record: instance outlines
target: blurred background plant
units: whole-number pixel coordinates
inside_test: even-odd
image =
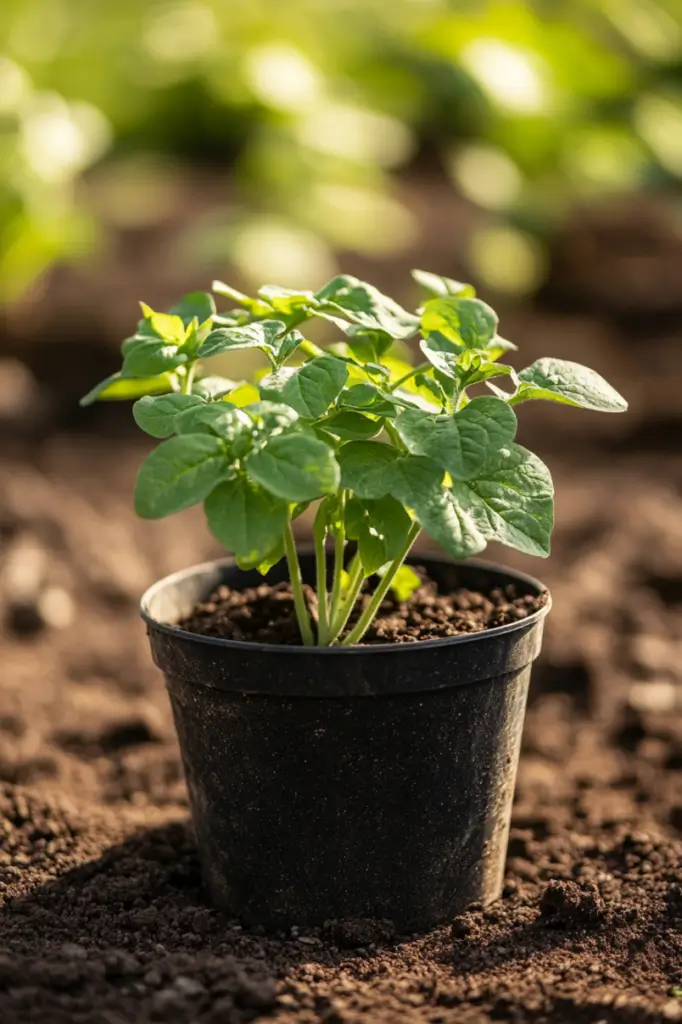
[[[397,258],[414,247],[425,225],[404,191],[411,174],[444,185],[481,214],[457,254],[472,276],[493,290],[518,296],[534,292],[543,282],[547,264],[545,246],[576,200],[654,190],[673,194],[682,176],[682,10],[678,0],[480,0],[468,3],[443,0],[172,0],[166,2],[63,0],[4,0],[0,13],[0,269],[0,302],[16,299],[52,262],[83,255],[105,241],[107,228],[143,228],[168,215],[178,202],[177,169],[189,163],[221,176],[211,209],[198,208],[176,237],[189,265],[232,265],[243,280],[315,285],[334,272],[337,252],[359,253],[371,259]]]

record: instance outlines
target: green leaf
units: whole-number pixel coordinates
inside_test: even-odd
[[[375,436],[382,430],[383,424],[381,420],[371,418],[359,412],[351,410],[343,410],[333,414],[324,421],[324,428],[343,440],[368,439]]]
[[[245,411],[257,422],[261,423],[267,432],[271,434],[277,434],[289,429],[295,425],[299,418],[295,410],[286,404],[270,401],[258,401],[245,406]]]
[[[227,458],[225,444],[217,437],[202,434],[178,437],[162,442],[148,457],[140,468],[135,489],[135,509],[142,518],[161,518],[182,510],[204,499],[218,483],[230,478],[234,473]]]
[[[513,343],[497,335],[491,341],[486,347],[484,351],[489,360],[494,361],[504,354],[510,351],[517,351],[518,347]]]
[[[432,299],[426,303],[421,320],[422,329],[427,335],[435,332],[442,335],[456,345],[467,348],[484,349],[495,336],[498,322],[498,317],[492,308],[480,299],[452,297]]]
[[[176,304],[172,307],[169,313],[180,318],[186,329],[191,323],[195,316],[199,324],[203,324],[207,320],[211,319],[216,311],[215,302],[211,294],[203,291],[196,291],[186,295]]]
[[[400,458],[384,471],[384,478],[392,495],[405,505],[412,509],[419,524],[438,543],[455,558],[466,558],[483,550],[486,546],[486,538],[473,516],[460,507],[449,490],[443,486],[443,471],[434,461],[420,456],[408,455]]]
[[[607,381],[594,371],[578,363],[552,358],[541,358],[518,374],[520,385],[517,392],[510,400],[512,405],[534,399],[543,399],[592,410],[612,413],[627,411],[628,403]]]
[[[341,469],[341,487],[350,490],[358,497],[364,499],[374,499],[382,497],[390,491],[390,483],[385,481],[385,469],[398,459],[398,454],[395,448],[386,444],[370,441],[351,441],[340,448],[336,456]]]
[[[253,424],[250,418],[243,410],[233,407],[223,401],[194,407],[181,412],[175,419],[175,430],[180,435],[204,434],[218,436],[225,442],[227,452],[231,458],[240,458],[250,447],[249,441],[253,431]],[[235,448],[235,443],[238,439],[247,442]]]
[[[348,327],[346,343],[353,356],[358,362],[371,365],[377,362],[391,347],[394,339],[385,331],[356,326]]]
[[[473,350],[466,350],[457,357],[456,364],[456,371],[459,387],[464,388],[468,386],[501,376],[510,376],[514,384],[517,384],[518,380],[515,370],[510,366],[492,361],[488,358],[486,351],[481,352]]]
[[[264,320],[237,327],[219,328],[211,332],[206,340],[199,349],[199,358],[208,358],[228,351],[240,349],[257,348],[273,353],[279,349],[278,340],[286,330],[286,325],[279,320]]]
[[[432,273],[416,269],[411,271],[412,278],[423,287],[426,292],[435,297],[441,297],[452,295],[463,297],[475,297],[476,293],[474,286]]]
[[[242,475],[234,480],[220,485],[207,497],[204,505],[210,529],[217,540],[241,559],[249,560],[252,564],[267,558],[279,544],[289,516],[289,508],[287,502],[277,498],[249,481]]]
[[[237,382],[230,379],[218,376],[208,376],[194,382],[192,393],[210,400],[215,400],[227,395],[238,386]]]
[[[196,406],[204,407],[204,400],[198,396],[181,394],[171,394],[159,396],[145,396],[137,401],[133,407],[133,416],[138,426],[149,435],[156,438],[166,438],[175,432],[175,419],[178,413]]]
[[[268,305],[257,299],[250,298],[236,289],[215,279],[212,283],[212,292],[228,298],[250,312],[249,313],[256,316],[266,316],[271,309]],[[232,317],[226,317],[219,315],[215,320],[230,319]]]
[[[314,359],[287,375],[279,396],[282,401],[292,407],[302,418],[315,420],[324,415],[337,398],[343,388],[348,376],[347,365],[341,360],[329,354]]]
[[[337,490],[339,485],[340,471],[332,450],[322,441],[315,437],[294,433],[277,436],[267,441],[264,447],[246,459],[245,466],[248,477],[253,482],[259,484],[275,496],[291,502],[309,501]]]
[[[267,575],[271,568],[279,562],[284,556],[284,544],[282,538],[274,549],[265,556],[259,555],[253,558],[237,556],[235,559],[239,568],[245,570],[255,569],[263,576]]]
[[[553,486],[549,471],[539,458],[518,444],[512,444],[494,454],[473,480],[453,482],[452,493],[459,507],[474,519],[481,532],[489,539],[498,541],[528,554],[547,556],[550,551],[550,539],[553,523]]]
[[[347,537],[358,541],[358,551],[365,575],[371,575],[397,556],[404,546],[412,521],[402,505],[394,498],[388,495],[376,500],[361,500],[356,497],[350,498],[346,504],[345,518]]]
[[[125,356],[122,368],[122,375],[128,377],[146,377],[158,374],[178,367],[187,361],[187,355],[181,352],[176,345],[150,339],[131,348]]]
[[[339,316],[360,326],[385,332],[393,339],[405,339],[416,333],[419,325],[418,318],[405,310],[392,299],[384,295],[373,286],[348,275],[341,275],[333,279],[316,294],[316,298],[319,302],[318,315],[330,314],[332,318]]]
[[[391,582],[391,589],[399,602],[406,602],[411,596],[421,585],[422,581],[416,572],[408,565],[403,564],[395,574]]]
[[[467,479],[475,475],[478,471],[497,450],[513,441],[517,428],[516,418],[508,404],[499,398],[483,396],[475,398],[463,409],[453,415],[430,415],[417,410],[402,411],[395,421],[395,427],[411,454],[427,456],[456,479]]]
[[[384,392],[375,385],[370,383],[358,383],[342,391],[339,397],[338,404],[341,406],[380,416],[390,416],[395,415],[398,405],[394,400],[392,395]]]
[[[175,374],[167,373],[144,378],[127,378],[118,372],[111,375],[91,389],[80,401],[81,406],[88,406],[97,401],[113,401],[137,399],[147,394],[163,394],[174,391],[177,386],[177,378]]]

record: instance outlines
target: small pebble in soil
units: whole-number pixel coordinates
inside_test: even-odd
[[[540,917],[545,923],[568,928],[592,925],[602,920],[605,914],[605,904],[594,882],[580,885],[571,881],[552,880],[548,883],[540,899]]]

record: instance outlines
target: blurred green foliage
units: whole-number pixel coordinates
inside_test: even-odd
[[[463,195],[492,214],[489,227],[471,247],[472,268],[500,290],[530,289],[542,270],[536,244],[575,196],[662,186],[682,178],[682,6],[679,0],[482,0],[456,3],[442,0],[120,0],[113,4],[81,0],[3,0],[0,14],[0,206],[0,298],[13,295],[55,257],[83,249],[91,230],[73,190],[80,173],[107,148],[120,161],[151,151],[232,166],[241,210],[224,235],[214,229],[204,237],[204,254],[229,256],[248,277],[278,276],[285,284],[329,275],[333,248],[349,249],[380,257],[407,249],[415,238],[414,217],[397,198],[393,175],[420,155],[436,159]]]

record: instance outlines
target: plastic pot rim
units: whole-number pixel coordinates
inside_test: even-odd
[[[140,615],[148,627],[174,637],[228,650],[281,652],[289,654],[296,653],[302,656],[344,657],[375,656],[382,654],[405,654],[405,643],[391,643],[345,646],[311,646],[262,643],[207,636],[189,631],[154,618],[149,610],[157,593],[167,586],[179,583],[188,577],[220,568],[236,566],[234,557],[228,556],[196,564],[168,575],[158,580],[145,591],[140,601]],[[477,632],[420,641],[406,646],[411,650],[441,648],[489,639],[511,633],[534,624],[545,618],[552,606],[551,593],[543,583],[533,576],[494,562],[476,559],[458,560],[436,553],[424,553],[421,558],[417,552],[406,559],[406,564],[417,564],[424,559],[435,559],[457,566],[469,566],[496,574],[502,573],[526,585],[530,592],[547,594],[546,603],[531,615],[513,622]],[[301,547],[298,554],[309,555],[314,553],[310,547]]]

